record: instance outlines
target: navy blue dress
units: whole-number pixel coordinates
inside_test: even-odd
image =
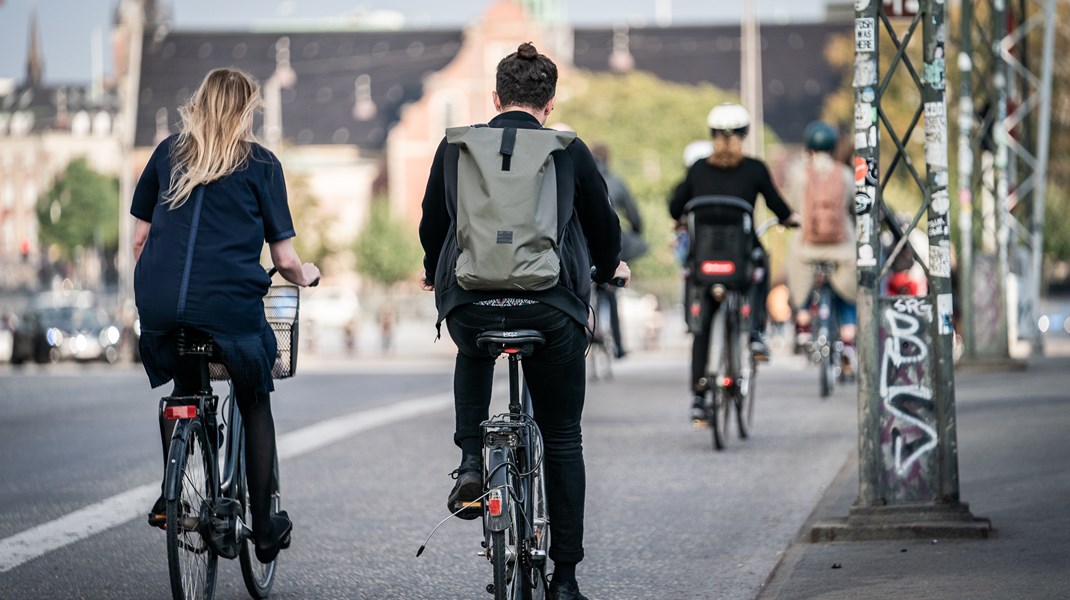
[[[173,135],[159,144],[148,162],[135,189],[130,214],[153,225],[134,272],[134,292],[142,330],[140,348],[144,366],[153,388],[171,381],[178,361],[174,340],[175,329],[188,325],[211,333],[221,350],[234,384],[252,386],[258,391],[274,391],[270,372],[277,353],[276,339],[266,320],[262,300],[271,282],[260,262],[264,244],[295,237],[281,164],[272,152],[253,142],[247,162],[231,175],[195,188],[183,206],[171,211],[161,198],[170,185],[172,145],[178,137]]]

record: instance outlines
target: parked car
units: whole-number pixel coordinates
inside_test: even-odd
[[[11,364],[20,364],[29,360],[39,363],[54,362],[70,359],[85,361],[102,360],[113,363],[119,359],[120,330],[111,321],[103,310],[96,306],[91,296],[84,293],[66,296],[42,295],[35,299],[14,330]]]

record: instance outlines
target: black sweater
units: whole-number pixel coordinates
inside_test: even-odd
[[[759,192],[763,197],[767,207],[782,221],[788,218],[792,212],[774,185],[767,167],[762,161],[745,156],[743,161],[735,168],[722,168],[711,165],[707,160],[701,160],[692,165],[683,181],[676,187],[670,202],[669,211],[674,221],[681,218],[685,204],[696,196],[711,195],[734,196],[742,199],[754,206]]]
[[[553,153],[560,206],[572,206],[571,215],[559,214],[559,220],[567,220],[559,251],[562,267],[561,279],[555,288],[540,292],[518,292],[468,291],[457,285],[454,272],[457,255],[455,232],[456,226],[451,219],[446,202],[456,202],[456,190],[447,190],[445,169],[450,165],[456,170],[456,160],[447,160],[447,143],[444,137],[437,150],[430,171],[423,201],[419,235],[425,253],[424,264],[427,281],[434,282],[439,323],[455,306],[480,300],[500,297],[529,298],[555,306],[586,326],[591,279],[590,270],[592,264],[597,267],[595,281],[608,282],[619,263],[621,233],[619,220],[610,202],[606,185],[587,146],[578,138],[565,149]],[[487,123],[490,127],[539,129],[541,124],[532,116],[520,110],[500,114]]]

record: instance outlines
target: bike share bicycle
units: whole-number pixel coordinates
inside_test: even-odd
[[[192,327],[179,330],[179,354],[199,357],[202,387],[195,396],[163,397],[159,406],[166,419],[177,421],[171,440],[164,483],[168,564],[172,594],[175,600],[212,599],[215,589],[218,558],[239,559],[244,582],[250,595],[258,599],[268,598],[275,579],[277,560],[261,564],[255,557],[252,530],[245,524],[249,503],[245,473],[244,432],[233,389],[211,336]],[[273,379],[292,377],[296,368],[297,351],[299,287],[292,285],[271,286],[264,299],[265,315],[277,338],[279,354],[272,369]],[[278,467],[275,463],[271,513],[279,512],[281,500]],[[211,380],[228,380],[230,389],[221,406],[211,387]]]
[[[733,411],[740,439],[750,436],[754,407],[758,362],[748,348],[751,325],[751,308],[747,291],[763,275],[752,263],[752,254],[756,249],[753,240],[778,223],[776,218],[768,220],[755,229],[751,204],[739,198],[728,196],[697,196],[685,205],[688,241],[688,262],[686,308],[689,328],[694,334],[702,327],[705,319],[712,319],[710,339],[712,349],[707,374],[699,383],[704,390],[703,399],[705,416],[713,435],[713,447],[722,451],[727,443],[728,425]]]
[[[485,589],[498,600],[536,600],[545,598],[547,586],[546,567],[550,533],[544,477],[542,436],[534,420],[530,393],[520,378],[519,362],[546,341],[539,331],[521,329],[485,331],[477,337],[477,345],[496,357],[507,355],[509,363],[509,406],[507,412],[493,416],[481,424],[483,451],[483,496],[470,502],[438,524],[427,539],[448,519],[465,510],[478,510],[482,512],[483,537],[480,554],[493,565],[493,582]],[[420,557],[426,546],[426,540],[416,553]]]

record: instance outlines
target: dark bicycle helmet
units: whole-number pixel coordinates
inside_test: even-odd
[[[836,147],[839,135],[836,129],[827,123],[819,121],[816,121],[809,124],[806,128],[804,134],[805,143],[807,149],[817,152],[830,152]]]

